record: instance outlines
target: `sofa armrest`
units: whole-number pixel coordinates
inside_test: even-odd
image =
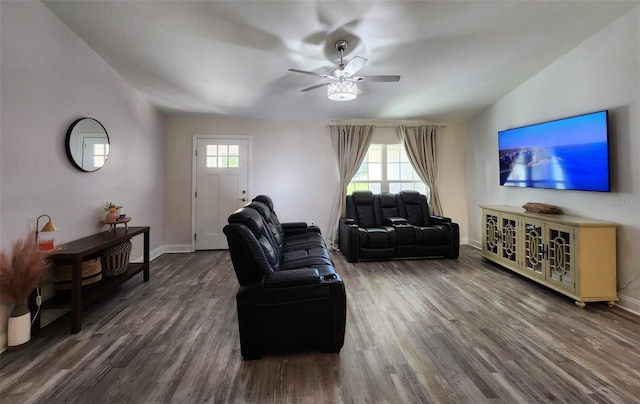
[[[357,262],[359,258],[358,255],[359,247],[358,228],[359,228],[354,219],[344,217],[340,219],[339,226],[339,248],[346,258],[349,263]]]
[[[408,225],[409,223],[407,219],[400,217],[389,217],[384,220],[383,225],[388,226]]]
[[[296,234],[313,232],[317,233],[321,233],[320,228],[313,225],[309,226],[306,222],[288,222],[281,224],[285,235],[289,235]]]
[[[450,223],[451,235],[451,248],[449,256],[445,258],[457,259],[459,255],[460,242],[459,227],[458,223]]]
[[[265,276],[264,284],[265,288],[271,289],[276,288],[282,288],[294,286],[318,284],[320,281],[320,276],[318,270],[315,268],[302,268],[298,269],[284,270],[271,273]]]
[[[451,218],[439,216],[432,215],[431,217],[430,215],[430,223],[435,224],[441,224],[450,223],[452,222]]]
[[[305,222],[288,222],[284,223],[281,223],[282,226],[284,230],[290,229],[303,228],[307,228],[308,226],[309,225]]]
[[[344,285],[341,278],[337,273],[314,267],[305,267],[263,274],[260,283],[241,285],[236,296],[236,301],[251,305],[266,305],[273,306],[281,304],[297,304],[305,300],[333,296],[337,294],[344,294]],[[324,273],[324,277],[319,274]]]

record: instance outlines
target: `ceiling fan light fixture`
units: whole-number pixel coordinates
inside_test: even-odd
[[[356,83],[346,80],[338,80],[332,82],[328,84],[327,89],[327,94],[329,99],[335,101],[348,101],[353,100],[357,98],[358,90]]]

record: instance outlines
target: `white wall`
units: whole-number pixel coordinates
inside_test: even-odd
[[[40,2],[1,2],[0,6],[1,29],[0,102],[1,125],[0,174],[0,245],[3,250],[9,250],[14,239],[27,236],[38,214],[49,214],[58,227],[56,242],[60,243],[83,237],[107,229],[98,222],[104,215],[103,204],[108,200],[124,206],[125,212],[133,218],[132,225],[151,225],[151,249],[161,249],[163,221],[163,155],[162,119],[155,109],[136,92],[110,67]],[[76,119],[84,116],[96,118],[105,126],[111,141],[111,154],[105,166],[94,173],[80,172],[69,162],[65,153],[64,142],[67,128]],[[6,344],[6,326],[9,307],[2,305],[0,309],[0,351]],[[142,256],[142,243],[136,240],[132,257]]]
[[[248,201],[260,194],[266,194],[272,197],[278,217],[284,221],[304,220],[317,225],[323,230],[327,229],[330,206],[327,202],[333,194],[329,180],[337,176],[337,169],[332,158],[325,158],[333,155],[331,143],[323,122],[283,122],[202,117],[165,117],[165,167],[166,171],[165,186],[165,229],[164,240],[169,250],[189,250],[191,246],[191,227],[192,219],[191,204],[193,135],[251,135],[251,160],[249,164],[249,180]]]
[[[467,187],[470,227],[469,236],[472,244],[481,245],[479,204],[502,204],[520,206],[528,201],[558,204],[566,213],[616,222],[620,225],[617,232],[618,286],[622,305],[640,312],[640,153],[640,6],[632,10],[518,87],[467,124]],[[610,110],[610,128],[612,175],[612,192],[608,193],[508,188],[499,186],[497,156],[497,131],[505,129],[604,109]]]
[[[323,233],[327,234],[333,202],[339,182],[335,156],[326,122],[312,121],[285,121],[249,120],[205,117],[174,116],[165,118],[165,201],[166,205],[164,241],[168,251],[189,251],[191,244],[191,183],[193,135],[250,135],[252,139],[252,159],[249,170],[250,180],[249,200],[258,194],[267,194],[273,198],[276,211],[281,221],[304,221],[318,225]],[[464,126],[460,124],[448,124],[440,135],[439,178],[438,183],[445,212],[460,224],[462,241],[466,243],[467,233],[464,179]]]

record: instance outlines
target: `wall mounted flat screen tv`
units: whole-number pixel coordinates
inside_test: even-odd
[[[500,182],[501,186],[594,191],[606,192],[610,191],[608,132],[608,110],[551,121],[502,131],[498,131]]]

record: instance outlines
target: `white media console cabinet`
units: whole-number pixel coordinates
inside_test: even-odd
[[[567,296],[575,300],[577,306],[583,308],[587,302],[605,301],[612,307],[617,300],[616,277],[616,224],[585,218],[560,214],[545,214],[527,213],[522,208],[510,206],[481,205],[482,213],[482,253],[484,257]]]

